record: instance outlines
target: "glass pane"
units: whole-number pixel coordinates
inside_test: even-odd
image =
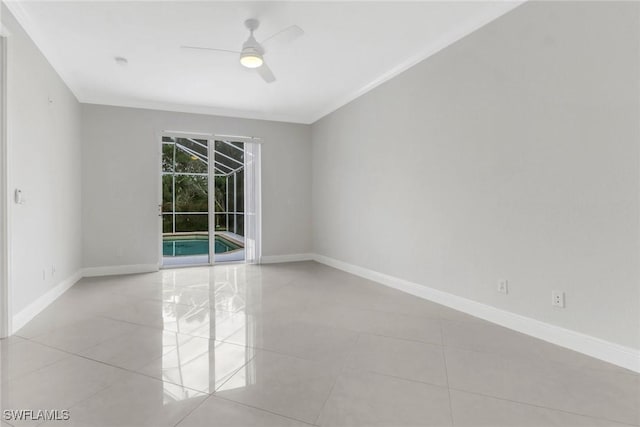
[[[236,212],[244,212],[244,170],[237,172],[236,177],[237,182],[236,187]]]
[[[162,143],[162,172],[173,172],[174,168],[173,158],[175,145],[171,143]]]
[[[162,218],[163,228],[163,233],[173,233],[173,215],[171,214],[164,214]]]
[[[208,212],[208,176],[177,175],[175,178],[175,208],[176,212]]]
[[[173,175],[163,175],[162,178],[162,213],[169,212],[173,211]]]
[[[233,143],[221,141],[215,141],[216,162],[223,165],[221,168],[225,170],[228,173],[243,167],[244,161],[244,156],[243,143]]]
[[[231,214],[228,214],[227,217],[228,217],[227,222],[228,220],[228,231],[236,233],[235,232],[235,215]]]
[[[226,214],[220,214],[216,213],[215,216],[215,231],[228,231],[227,216]]]
[[[201,232],[203,233],[208,232],[208,214],[204,213],[205,214],[176,214],[175,226],[177,233],[190,232]]]
[[[215,212],[226,212],[226,177],[217,176],[215,179]]]
[[[228,212],[233,212],[234,210],[235,203],[234,198],[234,185],[235,179],[234,174],[231,174],[227,179],[227,188]]]
[[[224,253],[228,254],[243,249],[243,243],[234,239],[224,236],[217,235],[215,238],[214,247],[216,254],[220,254]],[[240,258],[236,256],[234,260],[239,260]]]
[[[191,173],[208,173],[208,168],[207,164],[208,156],[207,141],[194,139],[176,138],[175,163],[175,168],[176,172]]]
[[[163,137],[162,152],[162,220],[163,240],[162,244],[163,266],[176,266],[208,263],[209,259],[208,172],[208,148],[206,140],[202,140],[183,138]]]
[[[163,257],[189,256],[206,255],[209,253],[209,242],[207,236],[199,236],[188,236],[171,238],[163,241]]]
[[[240,160],[239,158],[242,154],[242,149],[239,150],[225,141],[217,140],[215,143],[215,149],[217,153],[226,155],[232,158]]]
[[[245,259],[243,234],[244,230],[244,214],[239,212],[243,212],[244,202],[244,171],[245,143],[218,140],[213,144],[216,167],[224,176],[216,177],[215,186],[216,191],[215,236],[215,262],[225,262],[240,261]]]
[[[244,214],[237,214],[235,215],[236,221],[236,228],[237,226],[235,233],[241,236],[244,236]]]

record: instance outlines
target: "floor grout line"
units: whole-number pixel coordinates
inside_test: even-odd
[[[220,385],[216,386],[214,390],[208,394],[212,395],[217,392],[234,377],[244,368],[252,361],[255,359],[256,355],[255,354],[250,358],[241,366],[233,371],[233,373],[228,376],[226,380],[223,381]]]
[[[636,425],[627,423],[627,422],[606,418],[570,411],[562,409],[545,406],[528,402],[514,400],[496,396],[486,394],[455,387],[450,387],[451,390],[475,395],[497,400],[513,403],[525,406],[529,406],[541,409],[560,412],[568,414],[596,420],[611,422],[631,427],[638,427],[640,424]]]
[[[525,362],[529,361],[526,359],[522,358],[523,354],[509,350],[501,351],[480,349],[462,345],[454,345],[442,344],[443,349],[448,349],[467,352],[506,358],[516,358]],[[574,364],[557,360],[551,360],[547,359],[545,363],[577,371],[584,371],[584,370],[596,372],[607,373],[639,377],[639,374],[626,370],[623,368],[614,367],[613,369],[600,369],[592,367],[574,366]],[[608,363],[606,362],[602,362],[596,359],[592,358],[595,362]],[[541,341],[547,344],[551,344],[543,341]]]
[[[30,338],[14,334],[28,342],[38,344],[66,354],[59,359],[19,375],[18,378],[36,373],[74,356],[107,366],[127,373],[178,386],[202,394],[206,397],[178,421],[175,426],[180,424],[209,399],[214,398],[231,402],[235,404],[265,412],[311,425],[317,425],[324,410],[333,393],[336,386],[341,377],[352,370],[359,370],[348,367],[348,362],[355,348],[351,347],[343,358],[329,358],[332,364],[335,363],[337,374],[313,424],[272,411],[233,400],[218,395],[218,390],[230,381],[255,358],[258,352],[265,352],[301,360],[320,363],[328,358],[317,358],[319,351],[310,352],[308,357],[303,357],[276,350],[269,349],[262,346],[248,346],[227,340],[233,333],[223,339],[219,339],[175,331],[167,330],[161,327],[153,326],[110,317],[108,312],[104,311],[97,314],[87,314],[89,319],[100,318],[148,329],[180,335],[186,337],[210,340],[216,343],[223,343],[255,350],[253,356],[246,360],[243,365],[236,369],[218,386],[210,393],[201,391],[167,380],[142,373],[133,369],[126,368],[79,354],[101,345],[110,340],[125,336],[132,331],[126,331],[115,335],[84,349],[76,351],[70,351],[37,341],[38,338],[50,333],[44,333]],[[598,420],[618,423],[633,426],[620,421],[552,407],[480,393],[451,386],[446,355],[448,349],[496,356],[521,359],[525,362],[529,361],[516,352],[508,348],[504,350],[499,349],[495,351],[472,348],[461,345],[446,345],[444,331],[446,322],[475,325],[477,323],[461,319],[451,319],[440,316],[434,318],[400,313],[396,311],[389,311],[353,306],[358,310],[417,318],[427,321],[438,320],[441,343],[436,343],[394,336],[324,324],[320,321],[310,321],[306,323],[327,328],[339,329],[356,333],[355,344],[364,335],[368,335],[381,337],[432,346],[439,346],[443,357],[446,386],[438,384],[386,374],[368,369],[360,369],[362,371],[381,376],[447,389],[451,422],[455,427],[455,420],[452,401],[452,391],[466,393],[506,402]],[[112,309],[131,307],[146,301],[166,302],[162,299],[135,296],[129,296],[134,302],[115,305]],[[112,382],[72,405],[74,407],[102,392],[123,382],[118,380]],[[276,288],[272,293],[284,290],[286,286],[295,288],[296,282],[305,280],[305,278],[295,278]],[[69,327],[87,321],[81,318],[55,327],[51,331],[59,331]],[[572,367],[567,363],[552,359],[548,362],[567,368],[571,368],[577,371],[590,368]],[[236,311],[220,310],[206,306],[210,313],[217,311],[234,314],[243,313],[242,309]],[[168,302],[193,309],[195,305]],[[165,355],[161,355],[144,366],[160,359]],[[251,312],[247,316],[254,316],[263,314]],[[492,328],[501,326],[491,324]],[[247,280],[259,280],[259,277]],[[317,280],[322,280],[321,274]],[[162,281],[157,286],[162,287]],[[612,370],[612,374],[618,373]],[[347,304],[343,307],[349,308]],[[126,378],[123,374],[122,379]],[[220,324],[225,323],[227,319]]]
[[[443,347],[443,344],[439,343],[430,342],[419,340],[400,337],[390,335],[371,332],[364,331],[366,332],[360,332],[358,333],[365,334],[380,337],[398,340],[408,342],[422,344],[426,345],[433,346]]]
[[[368,369],[358,369],[346,368],[346,372],[362,372],[375,375],[396,379],[402,381],[434,387],[445,389],[448,387],[446,385],[430,382],[412,379],[395,375],[384,373]]]
[[[303,420],[286,415],[279,413],[263,408],[247,404],[248,403],[241,402],[225,397],[221,396],[215,393],[210,396],[212,398],[219,399],[239,405],[247,407],[253,409],[265,412],[281,417],[289,419],[295,421],[303,423],[310,426],[316,426],[316,425]]]
[[[65,356],[60,359],[49,362],[45,362],[45,364],[38,368],[25,372],[10,380],[7,378],[4,382],[14,381],[26,375],[33,373],[50,366],[63,360],[69,356]],[[22,338],[24,342],[28,342],[46,347],[69,355],[71,353],[64,351],[60,350],[57,348],[46,345],[26,338]],[[19,345],[22,343],[18,343],[15,345]]]
[[[115,384],[111,383],[97,390],[93,393],[91,393],[87,396],[85,398],[78,400],[80,401],[75,402],[67,408],[66,408],[69,412],[70,417],[71,419],[72,409],[75,407],[87,401],[95,396],[100,393],[110,388]],[[45,424],[47,421],[42,422],[44,423],[37,424],[40,425]]]
[[[442,354],[445,373],[445,378],[446,380],[448,397],[450,414],[452,426],[455,426],[455,421],[452,401],[450,387],[448,370],[446,356],[444,349],[444,334],[442,325],[442,321],[440,321],[440,330],[443,346],[441,346],[441,354]]]
[[[447,370],[447,386],[428,382],[405,378],[369,370],[365,370],[365,372],[415,383],[453,390],[508,402],[549,410],[561,412],[573,415],[605,421],[614,422],[633,427],[638,427],[621,421],[606,418],[598,417],[582,413],[574,412],[562,409],[540,405],[524,401],[514,400],[455,387],[451,387],[449,383]],[[211,396],[216,395],[217,390],[211,393],[207,393],[193,388],[167,381],[133,370],[114,365],[76,353],[34,341],[32,342],[60,351],[69,355],[69,356],[20,376],[28,375],[40,371],[57,363],[61,362],[71,356],[75,356],[116,369],[132,374],[137,375],[157,381],[169,383],[199,393]],[[277,354],[282,356],[291,357],[301,360],[314,362],[316,360],[310,359],[306,359],[259,348],[254,348],[255,350],[264,351]],[[343,362],[340,373],[336,378],[329,394],[323,405],[323,409],[331,394],[339,377],[343,374],[346,367]],[[305,421],[300,420],[254,406],[243,404],[246,406],[272,413],[276,415],[282,416],[309,424]],[[237,374],[248,362],[236,370],[220,387],[230,380],[230,378]],[[111,387],[116,383],[111,383],[90,396],[90,397]],[[453,414],[451,400],[449,391],[449,398],[452,420],[453,422]],[[234,400],[225,398],[221,396],[216,397],[238,403]],[[88,398],[72,404],[74,406],[88,399]],[[318,421],[320,414],[312,426]],[[255,359],[254,355],[250,360]],[[196,337],[200,338],[207,339],[202,337]]]
[[[96,363],[107,366],[114,369],[138,376],[141,376],[146,378],[179,386],[197,393],[210,394],[192,388],[160,379],[147,374],[130,369],[115,365],[77,353],[62,349],[49,345],[37,342],[36,343],[46,347],[66,353],[68,356],[58,360],[52,363],[22,375],[20,376],[29,375],[38,372],[57,363],[59,363],[73,356]],[[104,388],[101,391],[114,385],[116,382],[109,384]],[[160,357],[152,360],[150,363],[162,357]]]
[[[210,340],[220,343],[228,344],[232,345],[275,354],[286,357],[294,358],[300,360],[312,362],[316,362],[320,361],[319,359],[307,358],[277,350],[272,349],[259,346],[242,345],[232,341],[228,341],[228,337],[223,339],[205,337],[188,333],[175,331],[133,322],[107,317],[101,317],[103,318],[136,326],[162,332],[173,333],[187,337]],[[24,339],[40,345],[72,355],[73,355],[121,369],[128,370],[127,368],[120,367],[116,365],[112,365],[106,362],[91,358],[81,354],[49,344],[47,344],[34,340],[42,335],[32,338],[24,338]],[[106,341],[126,335],[131,331],[126,331],[121,334],[116,335],[98,343],[78,351],[85,351],[105,343]],[[229,335],[230,336],[243,328],[241,327]],[[161,356],[152,360],[153,361],[158,360]],[[422,343],[419,340],[414,342]],[[137,371],[130,371],[139,374]]]
[[[208,399],[212,398],[212,394],[209,394],[197,405],[191,410],[189,411],[182,417],[180,419],[173,427],[177,427],[189,416],[196,410],[204,404]]]
[[[358,333],[350,351],[344,357],[342,361],[342,365],[338,373],[335,378],[327,396],[324,401],[313,424],[315,425],[319,425],[318,423],[327,403],[331,397],[332,394],[337,383],[341,377],[347,365],[355,350],[355,347],[358,343],[362,334]]]

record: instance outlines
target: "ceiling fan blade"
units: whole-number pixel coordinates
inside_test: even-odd
[[[276,79],[273,73],[270,68],[265,63],[260,67],[256,68],[258,74],[262,77],[265,82],[270,83],[274,82]]]
[[[272,35],[266,39],[261,43],[265,51],[280,45],[286,44],[302,36],[304,32],[300,27],[296,25],[292,25]]]
[[[181,46],[182,49],[202,50],[209,51],[220,52],[227,53],[240,54],[240,51],[236,51],[221,49],[204,47],[194,46]]]

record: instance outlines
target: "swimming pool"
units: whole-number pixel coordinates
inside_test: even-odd
[[[194,237],[190,237],[186,238],[163,238],[163,256],[178,256],[201,255],[205,255],[209,253],[209,241],[207,237],[196,238]],[[243,247],[221,236],[216,235],[214,241],[216,254],[230,252],[241,248]]]

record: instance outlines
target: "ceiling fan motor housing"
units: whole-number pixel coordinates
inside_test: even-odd
[[[242,65],[248,68],[257,68],[261,66],[264,62],[263,57],[264,52],[261,46],[255,39],[252,32],[247,41],[244,42],[240,56],[240,61]]]

